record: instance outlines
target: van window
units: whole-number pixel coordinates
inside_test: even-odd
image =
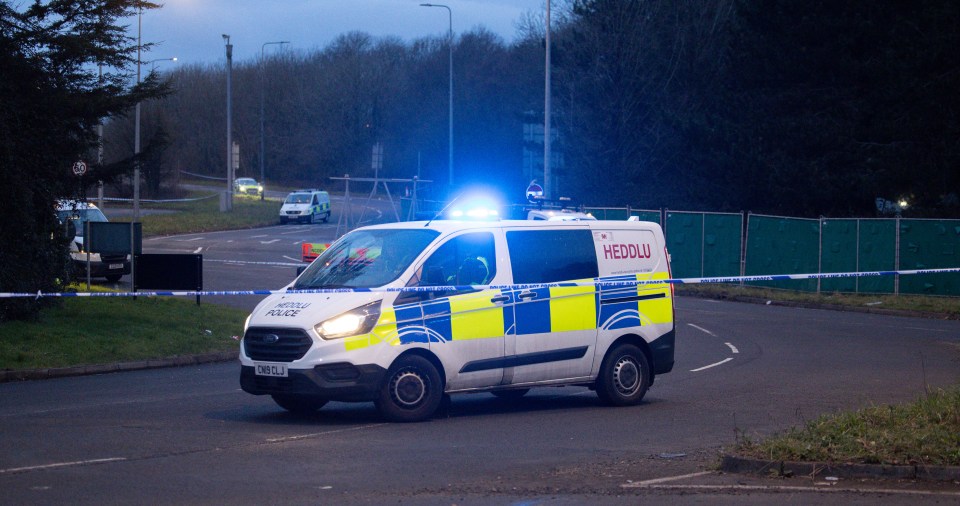
[[[492,281],[496,273],[496,259],[494,238],[491,232],[473,232],[454,237],[442,245],[427,259],[418,271],[416,278],[411,280],[410,286],[449,286],[486,285]],[[437,297],[445,297],[461,293],[468,293],[475,290],[465,289],[458,291],[403,293],[397,300],[398,304]]]
[[[296,281],[293,289],[354,288],[369,288],[382,286],[398,278],[431,242],[440,234],[436,231],[420,229],[372,229],[354,231],[344,236],[324,251],[304,272]]]
[[[579,279],[592,279],[598,277],[598,264],[591,231],[586,229],[574,230],[526,230],[508,231],[506,237],[508,245],[514,283],[520,284],[535,283],[548,283]]]
[[[478,232],[464,234],[451,239],[444,244],[424,262],[421,279],[420,286],[465,285],[486,285],[493,279],[496,271],[494,238],[491,232]]]

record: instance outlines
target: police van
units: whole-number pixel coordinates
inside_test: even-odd
[[[283,203],[279,212],[279,224],[285,224],[291,221],[306,223],[327,222],[332,214],[329,193],[318,189],[299,189],[288,194]]]
[[[584,221],[408,222],[371,226],[353,230],[329,246],[287,289],[264,299],[246,320],[240,353],[242,390],[255,395],[270,395],[281,408],[297,413],[314,412],[329,401],[372,401],[385,418],[392,421],[419,421],[431,417],[447,394],[487,391],[499,397],[519,398],[534,386],[580,385],[594,389],[602,400],[611,405],[637,405],[657,376],[671,371],[674,363],[674,302],[667,253],[661,226],[644,221]]]
[[[84,251],[84,236],[87,222],[108,222],[107,218],[99,208],[92,203],[78,200],[62,199],[57,201],[56,211],[59,222],[63,224],[71,239],[69,249],[72,272],[78,279],[85,278],[88,272],[92,278],[104,278],[109,282],[118,282],[122,276],[130,274],[131,270],[130,258],[128,254],[110,254],[92,253]]]

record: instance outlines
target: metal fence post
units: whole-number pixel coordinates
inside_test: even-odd
[[[823,226],[824,218],[825,217],[821,216],[818,221],[819,234],[818,261],[818,274],[822,274],[823,248]],[[821,284],[822,278],[818,276],[817,281],[817,294],[819,295],[821,292]]]

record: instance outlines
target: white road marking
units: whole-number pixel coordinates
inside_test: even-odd
[[[717,366],[721,365],[732,360],[733,360],[732,356],[727,358],[721,361],[699,368],[691,370],[689,371],[692,372],[698,372]]]
[[[387,423],[381,423],[379,424],[372,424],[349,428],[300,435],[275,438],[268,438],[266,441],[270,443],[274,443],[290,441],[295,441],[303,439],[313,438],[326,435],[362,430],[387,425]]]
[[[260,235],[250,236],[250,238],[255,238],[268,237],[268,234],[262,234]]]
[[[203,249],[202,245],[201,247],[198,247],[195,251],[194,249],[193,254],[199,254]]]
[[[728,342],[727,341],[726,345],[731,349],[732,353],[737,354],[739,353],[738,349],[732,344]]]
[[[709,330],[706,329],[694,324],[688,322],[688,326],[690,326],[705,333],[714,337],[718,337],[714,333]]]
[[[279,241],[281,239],[271,239],[273,240],[263,241],[259,241],[261,245],[262,244],[271,244]]]
[[[190,242],[204,239],[204,237],[200,236],[202,237],[196,237],[188,239],[180,239],[177,241],[182,242]]]
[[[117,457],[115,458],[109,458],[88,460],[68,462],[49,464],[45,465],[22,467],[16,468],[0,469],[0,474],[6,474],[30,471],[49,469],[64,467],[99,464],[111,462],[124,461],[128,459]]]
[[[283,258],[296,262],[301,263],[305,263],[301,261],[303,260],[301,259],[294,258],[284,255],[283,255]]]
[[[623,485],[624,488],[631,488],[642,487],[660,483],[679,480],[689,478],[702,476],[710,474],[714,474],[714,471],[704,471],[702,472],[692,473],[683,475],[647,480],[637,482],[633,482]]]

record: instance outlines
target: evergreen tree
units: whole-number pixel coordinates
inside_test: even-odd
[[[83,184],[70,170],[73,163],[86,157],[97,144],[96,126],[104,117],[122,113],[140,100],[162,94],[163,88],[154,79],[130,88],[130,68],[136,64],[139,48],[118,21],[159,5],[137,0],[110,0],[36,1],[24,7],[15,2],[0,1],[0,97],[0,214],[4,218],[0,234],[0,292],[36,292],[62,289],[67,278],[67,238],[55,215],[57,198],[76,196]],[[35,317],[41,301],[20,299],[0,299],[0,320]]]

